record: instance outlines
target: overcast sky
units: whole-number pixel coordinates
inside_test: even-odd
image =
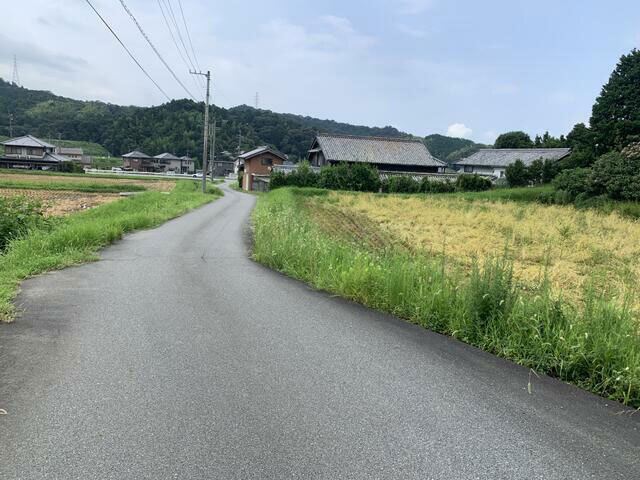
[[[262,108],[372,126],[390,125],[417,135],[443,133],[491,143],[498,133],[519,128],[533,135],[548,129],[554,135],[566,134],[576,122],[587,122],[593,102],[621,55],[640,45],[640,1],[558,0],[453,1],[449,0],[283,0],[243,1],[181,0],[199,66],[212,69],[214,80],[213,102],[224,107],[253,103],[258,91]],[[24,0],[17,2],[2,2],[3,26],[0,32],[0,77],[11,80],[14,53],[17,57],[21,85],[79,99],[97,99],[118,104],[157,105],[167,100],[138,69],[84,0]],[[160,62],[117,0],[91,0],[138,59],[171,98],[182,98],[188,95]],[[157,0],[125,0],[162,55],[195,97],[203,98],[172,40]],[[183,37],[188,48],[178,0],[170,0]]]

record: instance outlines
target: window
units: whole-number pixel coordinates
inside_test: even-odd
[[[267,166],[272,166],[273,162],[271,158],[262,158],[261,163],[262,165]]]
[[[473,166],[464,166],[464,172],[467,173],[472,173],[473,171]]]

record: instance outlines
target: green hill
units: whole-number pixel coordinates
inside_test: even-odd
[[[31,134],[46,139],[62,138],[75,140],[63,142],[67,146],[81,146],[90,155],[119,155],[135,149],[154,155],[168,151],[178,155],[189,155],[195,158],[201,157],[202,140],[203,104],[183,99],[152,107],[120,106],[97,101],[81,101],[59,96],[47,91],[31,90],[13,85],[0,79],[0,112],[12,112],[14,116],[13,129],[15,135]],[[367,127],[291,114],[283,114],[242,105],[228,109],[214,107],[218,127],[216,150],[236,152],[238,145],[242,151],[261,145],[270,145],[289,155],[292,160],[303,159],[317,132],[370,136],[411,137],[393,127]],[[467,146],[473,142],[433,134],[424,140],[435,156],[443,159],[460,145]],[[0,117],[0,132],[8,134],[8,116],[3,113]]]

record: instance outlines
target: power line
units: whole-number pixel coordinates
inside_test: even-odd
[[[181,44],[182,44],[184,51],[191,66],[193,70],[200,71],[196,67],[190,56],[182,35],[172,7],[171,0],[163,0],[168,7],[169,13],[179,38]],[[200,77],[197,78],[201,81],[203,80]]]
[[[171,37],[174,44],[183,62],[188,71],[191,67],[186,60],[176,40],[175,36],[165,13],[161,0],[157,0],[158,5],[160,9],[166,25]],[[195,76],[189,75],[193,83],[198,90],[202,88],[202,84],[197,82]]]
[[[149,44],[158,57],[175,79],[193,100],[196,101],[195,97],[191,93],[177,76],[161,55],[142,28],[138,21],[129,9],[123,0],[119,0],[122,6],[131,18],[137,27],[141,34]]]
[[[177,0],[180,8],[181,14],[189,42],[192,54],[197,67],[200,71],[200,67],[198,63],[197,57],[195,53],[187,24],[185,18],[184,14],[181,0]]]
[[[141,65],[131,52],[122,41],[114,31],[111,27],[90,2],[90,0],[85,0],[86,2],[92,9],[125,50],[131,58],[142,71],[151,81],[166,98],[170,101],[171,99],[166,93],[158,84]]]

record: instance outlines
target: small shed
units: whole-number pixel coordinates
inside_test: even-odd
[[[287,159],[286,155],[278,151],[267,146],[262,146],[238,156],[244,164],[244,170],[242,186],[245,191],[254,191],[254,177],[264,177],[270,175],[273,165],[282,165]]]

